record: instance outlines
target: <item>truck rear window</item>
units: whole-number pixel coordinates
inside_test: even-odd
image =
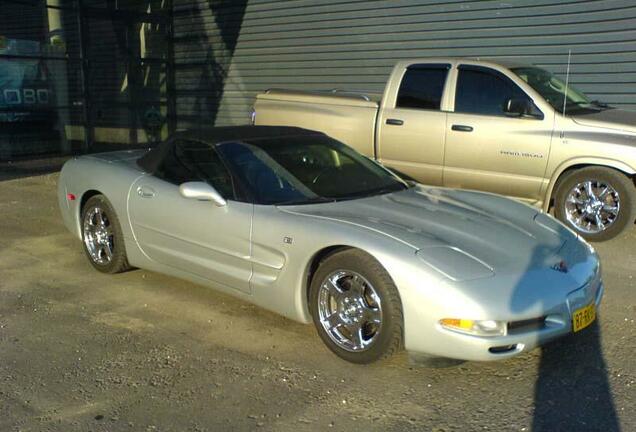
[[[441,101],[449,67],[448,65],[417,65],[408,68],[402,80],[398,94],[396,108],[403,108],[433,110],[439,110],[441,107]]]

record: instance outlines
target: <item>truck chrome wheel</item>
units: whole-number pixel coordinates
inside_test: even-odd
[[[366,350],[374,341],[380,333],[382,326],[382,308],[379,295],[369,281],[356,272],[345,270],[340,270],[330,274],[321,285],[318,297],[318,312],[321,325],[333,342],[347,351],[358,352]]]
[[[576,229],[588,234],[595,234],[603,231],[607,229],[617,220],[620,210],[620,198],[619,194],[610,184],[596,180],[588,180],[576,184],[570,191],[565,201],[565,214],[567,219]]]
[[[102,208],[95,206],[85,213],[83,223],[84,243],[89,254],[94,263],[101,265],[106,265],[112,262],[114,251],[113,231],[108,217]]]

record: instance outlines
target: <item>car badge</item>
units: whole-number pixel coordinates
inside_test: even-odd
[[[563,273],[568,273],[569,270],[567,264],[564,260],[562,260],[552,266],[551,265],[551,269]]]

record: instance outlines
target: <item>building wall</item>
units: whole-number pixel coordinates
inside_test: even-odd
[[[0,7],[0,35],[10,39],[22,39],[38,41],[44,36],[44,25],[46,17],[43,5],[34,2],[17,4],[13,3],[9,0],[5,0],[5,4]]]
[[[170,86],[171,40],[169,36],[172,11],[172,0],[23,0],[0,0],[0,160],[46,154],[106,150],[127,145],[143,145],[155,142],[168,134],[167,120],[171,111],[168,107],[171,101]],[[41,90],[48,90],[48,102],[30,102],[4,103],[3,94],[7,91],[21,95],[25,91],[34,91],[34,86]],[[35,68],[38,73],[25,73]]]
[[[560,74],[565,73],[568,51],[572,50],[570,82],[593,98],[624,108],[636,109],[636,3],[632,0],[517,0],[495,1],[419,0],[232,0],[175,0],[174,20],[178,126],[245,124],[255,94],[268,88],[321,89],[343,88],[381,92],[393,64],[400,59],[435,56],[506,57],[536,64]]]

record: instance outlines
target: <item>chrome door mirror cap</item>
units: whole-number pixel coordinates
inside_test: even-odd
[[[212,201],[216,206],[221,207],[227,204],[226,200],[211,186],[204,182],[187,182],[179,185],[179,193],[185,198],[196,199],[202,201]]]

